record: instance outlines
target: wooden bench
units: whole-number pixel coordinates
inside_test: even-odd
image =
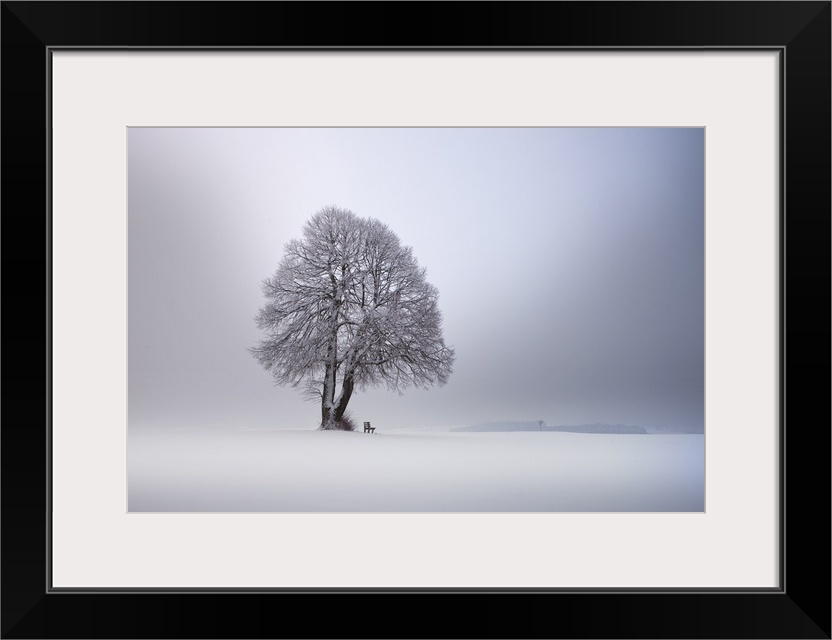
[[[370,426],[370,422],[364,422],[364,433],[373,433],[376,429]]]

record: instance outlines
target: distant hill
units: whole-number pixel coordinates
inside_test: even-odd
[[[542,424],[536,420],[526,422],[496,422],[453,428],[452,431],[461,432],[512,432],[535,431],[562,432],[608,434],[645,434],[649,433],[642,427],[628,425],[592,424],[561,426],[554,426]]]

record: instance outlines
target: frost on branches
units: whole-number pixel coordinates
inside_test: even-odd
[[[267,337],[249,351],[277,382],[303,388],[309,397],[321,400],[321,429],[350,429],[344,414],[354,390],[383,384],[392,390],[446,383],[452,371],[455,351],[445,345],[441,330],[442,319],[437,304],[438,290],[425,280],[425,269],[419,267],[410,247],[402,246],[398,237],[379,220],[362,218],[348,210],[330,206],[319,210],[304,226],[302,239],[289,241],[276,273],[262,284],[267,301],[254,320]]]

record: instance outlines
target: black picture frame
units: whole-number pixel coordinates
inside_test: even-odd
[[[2,432],[2,565],[2,638],[506,637],[525,638],[830,638],[830,235],[830,2],[746,2],[295,3],[291,2],[2,2]],[[472,49],[578,48],[622,50],[683,48],[699,50],[767,49],[780,52],[781,87],[781,374],[780,587],[771,589],[577,590],[250,590],[242,592],[218,589],[158,592],[154,590],[53,590],[49,578],[50,475],[49,140],[50,52],[65,47],[98,49],[151,48],[457,48]]]

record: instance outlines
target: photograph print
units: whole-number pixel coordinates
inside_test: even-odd
[[[130,127],[128,131],[128,400],[127,483],[129,512],[399,513],[404,512],[703,512],[705,508],[705,228],[704,129],[699,127],[589,128],[160,128]]]

